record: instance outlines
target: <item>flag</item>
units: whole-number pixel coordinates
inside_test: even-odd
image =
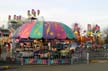
[[[22,16],[19,16],[19,20],[21,20]]]
[[[76,22],[74,25],[74,31],[78,31],[78,24]]]
[[[31,17],[30,10],[28,10],[27,15],[29,19]]]
[[[36,13],[34,9],[32,9],[32,13],[33,17],[36,17]]]
[[[11,15],[9,15],[8,18],[9,22],[11,19]]]
[[[40,13],[40,10],[37,10],[37,14],[39,17]]]
[[[13,18],[15,20],[17,20],[17,16],[15,14]]]

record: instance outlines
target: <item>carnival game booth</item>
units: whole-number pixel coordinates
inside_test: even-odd
[[[70,45],[70,44],[74,39],[75,37],[72,31],[69,27],[64,24],[59,22],[47,21],[32,21],[28,22],[24,24],[15,32],[13,37],[14,37],[16,45],[15,50],[15,52],[16,56],[15,54],[16,61],[21,61],[22,64],[70,64],[70,58],[69,54],[70,50],[69,51]]]

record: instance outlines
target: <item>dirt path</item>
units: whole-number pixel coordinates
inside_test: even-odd
[[[28,65],[16,68],[17,69],[4,70],[7,71],[108,71],[108,64],[75,64],[73,65],[50,65],[52,66],[44,65]]]

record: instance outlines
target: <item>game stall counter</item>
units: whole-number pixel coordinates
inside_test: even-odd
[[[68,42],[66,41],[71,40],[67,43],[70,44],[70,41],[74,40],[75,37],[73,32],[72,32],[71,28],[70,28],[64,24],[59,22],[49,21],[40,21],[37,20],[33,21],[26,23],[21,26],[19,30],[21,31],[17,31],[13,37],[18,38],[19,38],[19,44],[20,46],[18,47],[20,51],[16,51],[18,52],[20,56],[18,57],[16,57],[16,59],[19,58],[18,60],[23,64],[65,64],[69,63],[70,59],[66,59],[66,60],[61,57],[60,50],[64,50],[65,44],[61,41]],[[54,57],[54,52],[52,56],[52,51],[53,53],[52,49],[53,47],[57,48],[57,52],[58,58]],[[22,41],[23,37],[25,40],[24,42],[24,40]]]

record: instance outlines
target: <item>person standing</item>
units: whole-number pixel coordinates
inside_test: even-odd
[[[0,46],[0,60],[1,60],[2,48]]]

